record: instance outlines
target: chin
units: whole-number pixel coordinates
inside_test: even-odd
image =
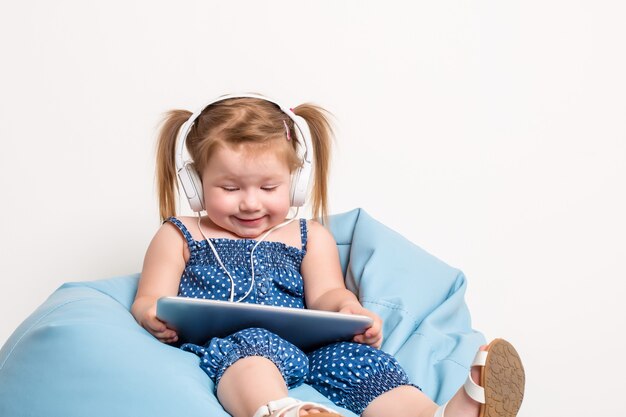
[[[259,237],[263,232],[264,231],[258,232],[249,231],[245,230],[246,231],[238,231],[237,234],[239,237],[249,239],[253,239]]]

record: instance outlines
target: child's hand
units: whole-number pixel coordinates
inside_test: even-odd
[[[382,330],[382,319],[376,314],[357,303],[353,303],[340,309],[340,313],[361,315],[369,317],[373,319],[373,323],[371,327],[366,330],[363,334],[356,335],[353,339],[353,342],[365,344],[379,349],[382,344],[383,339]]]
[[[166,324],[156,317],[156,303],[153,306],[145,310],[140,319],[139,322],[142,326],[160,341],[169,344],[174,343],[178,340],[178,336],[174,330],[167,328]]]

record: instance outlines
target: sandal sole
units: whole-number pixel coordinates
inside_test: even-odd
[[[489,345],[486,363],[481,373],[481,385],[485,391],[485,404],[481,406],[479,417],[515,417],[521,405],[524,393],[525,379],[524,369],[518,353],[510,343],[502,339],[496,339]]]

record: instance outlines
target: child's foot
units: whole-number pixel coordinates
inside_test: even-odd
[[[342,417],[341,415],[334,413],[330,413],[326,411],[324,411],[318,408],[311,408],[307,409],[302,409],[298,412],[300,417],[308,415],[314,415],[317,417]]]
[[[255,414],[254,417],[299,417],[309,415],[313,415],[316,417],[342,417],[341,415],[326,407],[320,404],[309,402],[305,402],[289,397],[287,397],[280,400],[272,401],[265,406],[260,407]]]
[[[323,411],[326,409],[322,409],[315,407],[312,407],[308,408],[303,408],[299,410],[299,414],[298,414],[300,417],[308,415],[315,415],[315,417],[344,417],[340,415],[333,412],[334,413],[330,413],[327,411]],[[272,417],[276,417],[275,416],[278,412],[278,410],[276,413],[272,414]]]
[[[444,417],[444,409],[446,417],[515,417],[521,405],[523,397],[525,379],[523,367],[518,354],[511,344],[502,339],[496,339],[488,345],[481,347],[472,365],[470,376],[464,385],[447,404],[437,410],[435,417]]]
[[[480,403],[469,396],[464,387],[461,387],[454,396],[447,404],[445,408],[445,416],[442,413],[441,417],[476,417],[479,416],[480,408]],[[472,366],[470,370],[470,376],[473,382],[480,385],[480,377],[481,373],[480,368],[476,366]],[[488,346],[489,345],[484,345],[479,348],[479,351],[486,351]]]

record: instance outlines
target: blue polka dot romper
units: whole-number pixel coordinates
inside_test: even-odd
[[[371,401],[383,393],[400,385],[411,385],[405,372],[393,357],[380,350],[361,344],[350,342],[333,343],[311,352],[303,352],[291,343],[264,329],[258,328],[248,328],[223,338],[213,338],[202,346],[188,343],[181,346],[183,350],[195,353],[200,359],[200,366],[217,386],[226,369],[238,360],[250,356],[259,356],[267,358],[275,364],[283,376],[288,388],[294,388],[305,382],[312,386],[336,404],[360,415]],[[307,233],[307,221],[301,218],[300,225],[302,248],[296,248],[280,242],[262,241],[254,251],[255,278],[253,288],[241,302],[298,308],[304,308],[304,288],[300,267],[306,253]],[[190,255],[179,284],[179,296],[209,299],[226,300],[230,298],[231,285],[229,277],[224,273],[206,240],[197,242],[178,218],[172,217],[166,220],[176,226],[187,241]],[[250,253],[257,241],[248,239],[211,238],[212,242],[224,265],[235,281],[234,301],[243,298],[252,284]]]

